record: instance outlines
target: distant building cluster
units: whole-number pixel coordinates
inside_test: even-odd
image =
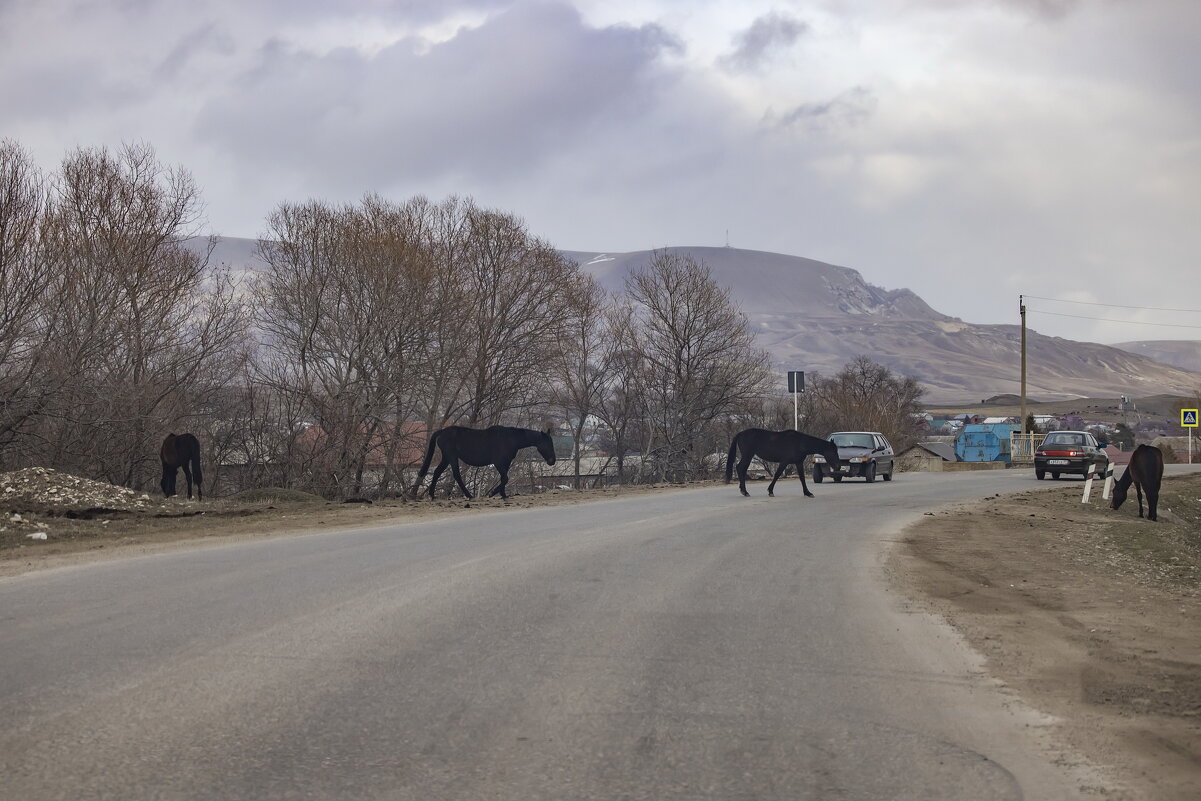
[[[972,434],[987,429],[1007,438],[1009,431],[1020,430],[1021,420],[1016,416],[990,416],[968,413],[942,415],[924,412],[914,415],[915,427],[919,441],[897,455],[897,460],[902,469],[922,471],[951,469],[950,465],[964,460],[962,449],[957,446],[965,435],[965,428]],[[1088,431],[1100,441],[1110,443],[1106,450],[1111,462],[1117,465],[1127,464],[1131,448],[1115,441],[1122,439],[1118,425],[1108,420],[1093,419],[1077,413],[1061,415],[1032,414],[1035,435],[1059,430]],[[1179,428],[1164,420],[1145,420],[1129,424],[1129,432],[1125,437],[1160,448],[1170,460],[1188,462],[1188,438],[1179,434]],[[1008,462],[1008,449],[1003,445],[996,449],[995,459]],[[1122,411],[1133,409],[1133,404],[1123,397]],[[1194,462],[1198,449],[1198,443],[1194,443]]]

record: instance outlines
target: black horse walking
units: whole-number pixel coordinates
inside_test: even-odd
[[[436,431],[431,435],[424,460],[417,477],[415,492],[419,493],[420,484],[427,473],[436,448],[441,450],[441,459],[434,472],[428,491],[429,497],[433,498],[438,480],[448,466],[464,495],[469,499],[473,497],[467,488],[460,472],[459,460],[473,466],[494,465],[500,474],[499,483],[487,492],[487,496],[491,497],[499,493],[502,498],[507,498],[506,489],[509,468],[519,450],[526,447],[535,447],[549,466],[555,464],[556,459],[549,426],[543,431],[507,426],[493,426],[482,430],[459,426],[451,426]]]
[[[202,482],[203,478],[200,460],[200,445],[198,440],[191,432],[178,435],[171,433],[163,441],[160,451],[160,457],[162,465],[162,477],[160,485],[165,497],[176,495],[177,470],[182,467],[187,483],[187,497],[191,500],[193,481],[196,486],[197,499],[202,501]]]
[[[1111,505],[1114,510],[1118,509],[1127,498],[1130,485],[1134,483],[1139,503],[1139,516],[1143,518],[1143,493],[1146,492],[1148,504],[1147,520],[1157,521],[1157,506],[1164,468],[1163,456],[1159,448],[1144,444],[1137,447],[1133,452],[1129,463],[1123,475],[1115,484]]]
[[[742,452],[738,465],[739,487],[744,496],[749,495],[745,485],[748,466],[756,455],[765,461],[780,463],[768,488],[768,496],[774,496],[774,486],[790,464],[795,464],[806,497],[814,497],[807,487],[803,465],[804,457],[813,454],[819,454],[825,457],[830,464],[838,466],[838,447],[833,442],[793,430],[773,431],[756,428],[748,428],[735,435],[729,449],[726,465],[725,482],[731,483],[736,452]]]

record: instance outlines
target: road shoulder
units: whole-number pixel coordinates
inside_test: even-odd
[[[1081,504],[1081,483],[1011,495],[929,514],[908,529],[889,557],[888,570],[894,588],[953,626],[984,659],[985,669],[1034,708],[1055,717],[1057,738],[1067,747],[1111,772],[1117,784],[1097,789],[1107,797],[1169,801],[1194,799],[1201,782],[1201,631],[1201,476],[1166,478],[1159,524],[1138,519],[1135,498],[1118,511],[1108,509],[1095,487],[1091,504]]]

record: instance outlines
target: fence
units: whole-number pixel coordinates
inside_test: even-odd
[[[1010,451],[1011,463],[1026,462],[1033,462],[1035,452],[1044,439],[1045,434],[1033,432],[1026,433],[1014,432],[1011,436]]]

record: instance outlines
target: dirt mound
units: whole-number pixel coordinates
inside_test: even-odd
[[[191,514],[189,502],[170,500],[100,481],[83,478],[48,468],[34,467],[0,474],[0,550],[20,545],[59,540],[74,533],[82,521],[93,521],[98,531],[103,531],[112,519],[132,516],[153,518]]]
[[[61,512],[103,508],[124,511],[143,510],[150,506],[162,505],[152,500],[150,495],[103,482],[82,478],[48,468],[34,467],[0,474],[0,507],[12,512]]]

